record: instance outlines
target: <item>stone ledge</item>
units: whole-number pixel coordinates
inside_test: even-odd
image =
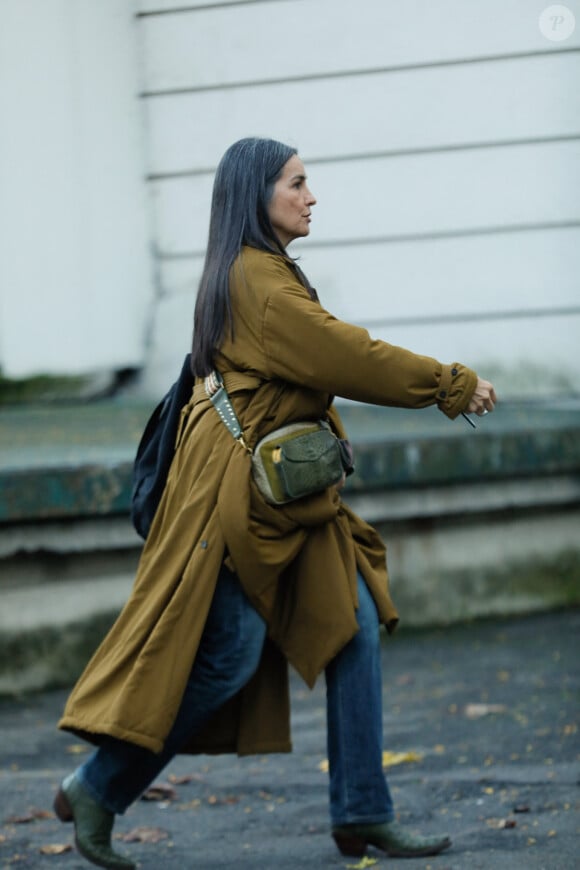
[[[131,490],[131,464],[127,462],[111,464],[104,461],[98,465],[58,465],[41,468],[0,470],[0,523],[128,514]]]
[[[92,654],[115,620],[118,611],[110,608],[108,612],[100,612],[87,619],[79,620],[67,624],[65,631],[61,626],[47,626],[21,632],[0,632],[0,696],[13,696],[50,687],[69,686],[77,679]]]
[[[472,432],[461,418],[450,422],[433,408],[421,412],[345,404],[340,412],[355,447],[357,470],[346,486],[345,496],[381,490],[407,490],[429,486],[448,486],[458,482],[499,481],[519,478],[577,474],[580,467],[580,402],[572,401],[568,404],[511,405],[478,422],[478,429]],[[104,402],[72,409],[20,409],[4,414],[0,435],[0,524],[71,518],[128,515],[130,502],[132,463],[140,433],[151,408],[144,406]]]

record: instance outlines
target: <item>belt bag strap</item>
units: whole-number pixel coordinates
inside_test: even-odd
[[[222,421],[235,440],[239,441],[247,450],[248,448],[243,438],[241,425],[231,402],[222,377],[218,371],[214,370],[210,375],[205,378],[204,383],[205,390],[210,400],[216,409]]]

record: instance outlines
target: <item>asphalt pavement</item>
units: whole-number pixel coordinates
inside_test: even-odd
[[[242,870],[296,870],[300,868],[423,868],[427,870],[571,870],[580,866],[579,689],[580,610],[572,610],[506,621],[494,620],[419,632],[400,632],[384,642],[384,709],[386,770],[401,821],[425,833],[449,832],[453,849],[433,859],[390,859],[370,848],[366,861],[341,857],[329,835],[325,738],[325,696],[323,679],[312,692],[292,677],[293,754],[255,757],[178,757],[166,771],[157,789],[116,821],[117,847],[130,853],[144,870],[175,870],[231,868]],[[61,778],[83,758],[87,746],[54,728],[67,692],[60,690],[0,702],[0,867],[79,870],[90,867],[72,847],[72,826],[59,823],[52,813],[52,796]]]

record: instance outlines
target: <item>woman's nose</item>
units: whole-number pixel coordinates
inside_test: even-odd
[[[307,195],[306,200],[309,205],[315,205],[317,201],[316,198],[310,190],[311,189],[307,189]]]

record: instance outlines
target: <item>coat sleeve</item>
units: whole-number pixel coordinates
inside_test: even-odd
[[[276,265],[271,257],[269,268],[278,274],[270,276],[270,289],[266,300],[262,328],[262,346],[270,376],[350,399],[376,405],[420,408],[435,404],[450,418],[454,418],[467,406],[476,386],[477,374],[459,363],[445,365],[436,360],[370,337],[366,330],[338,320],[311,298],[281,260]]]

